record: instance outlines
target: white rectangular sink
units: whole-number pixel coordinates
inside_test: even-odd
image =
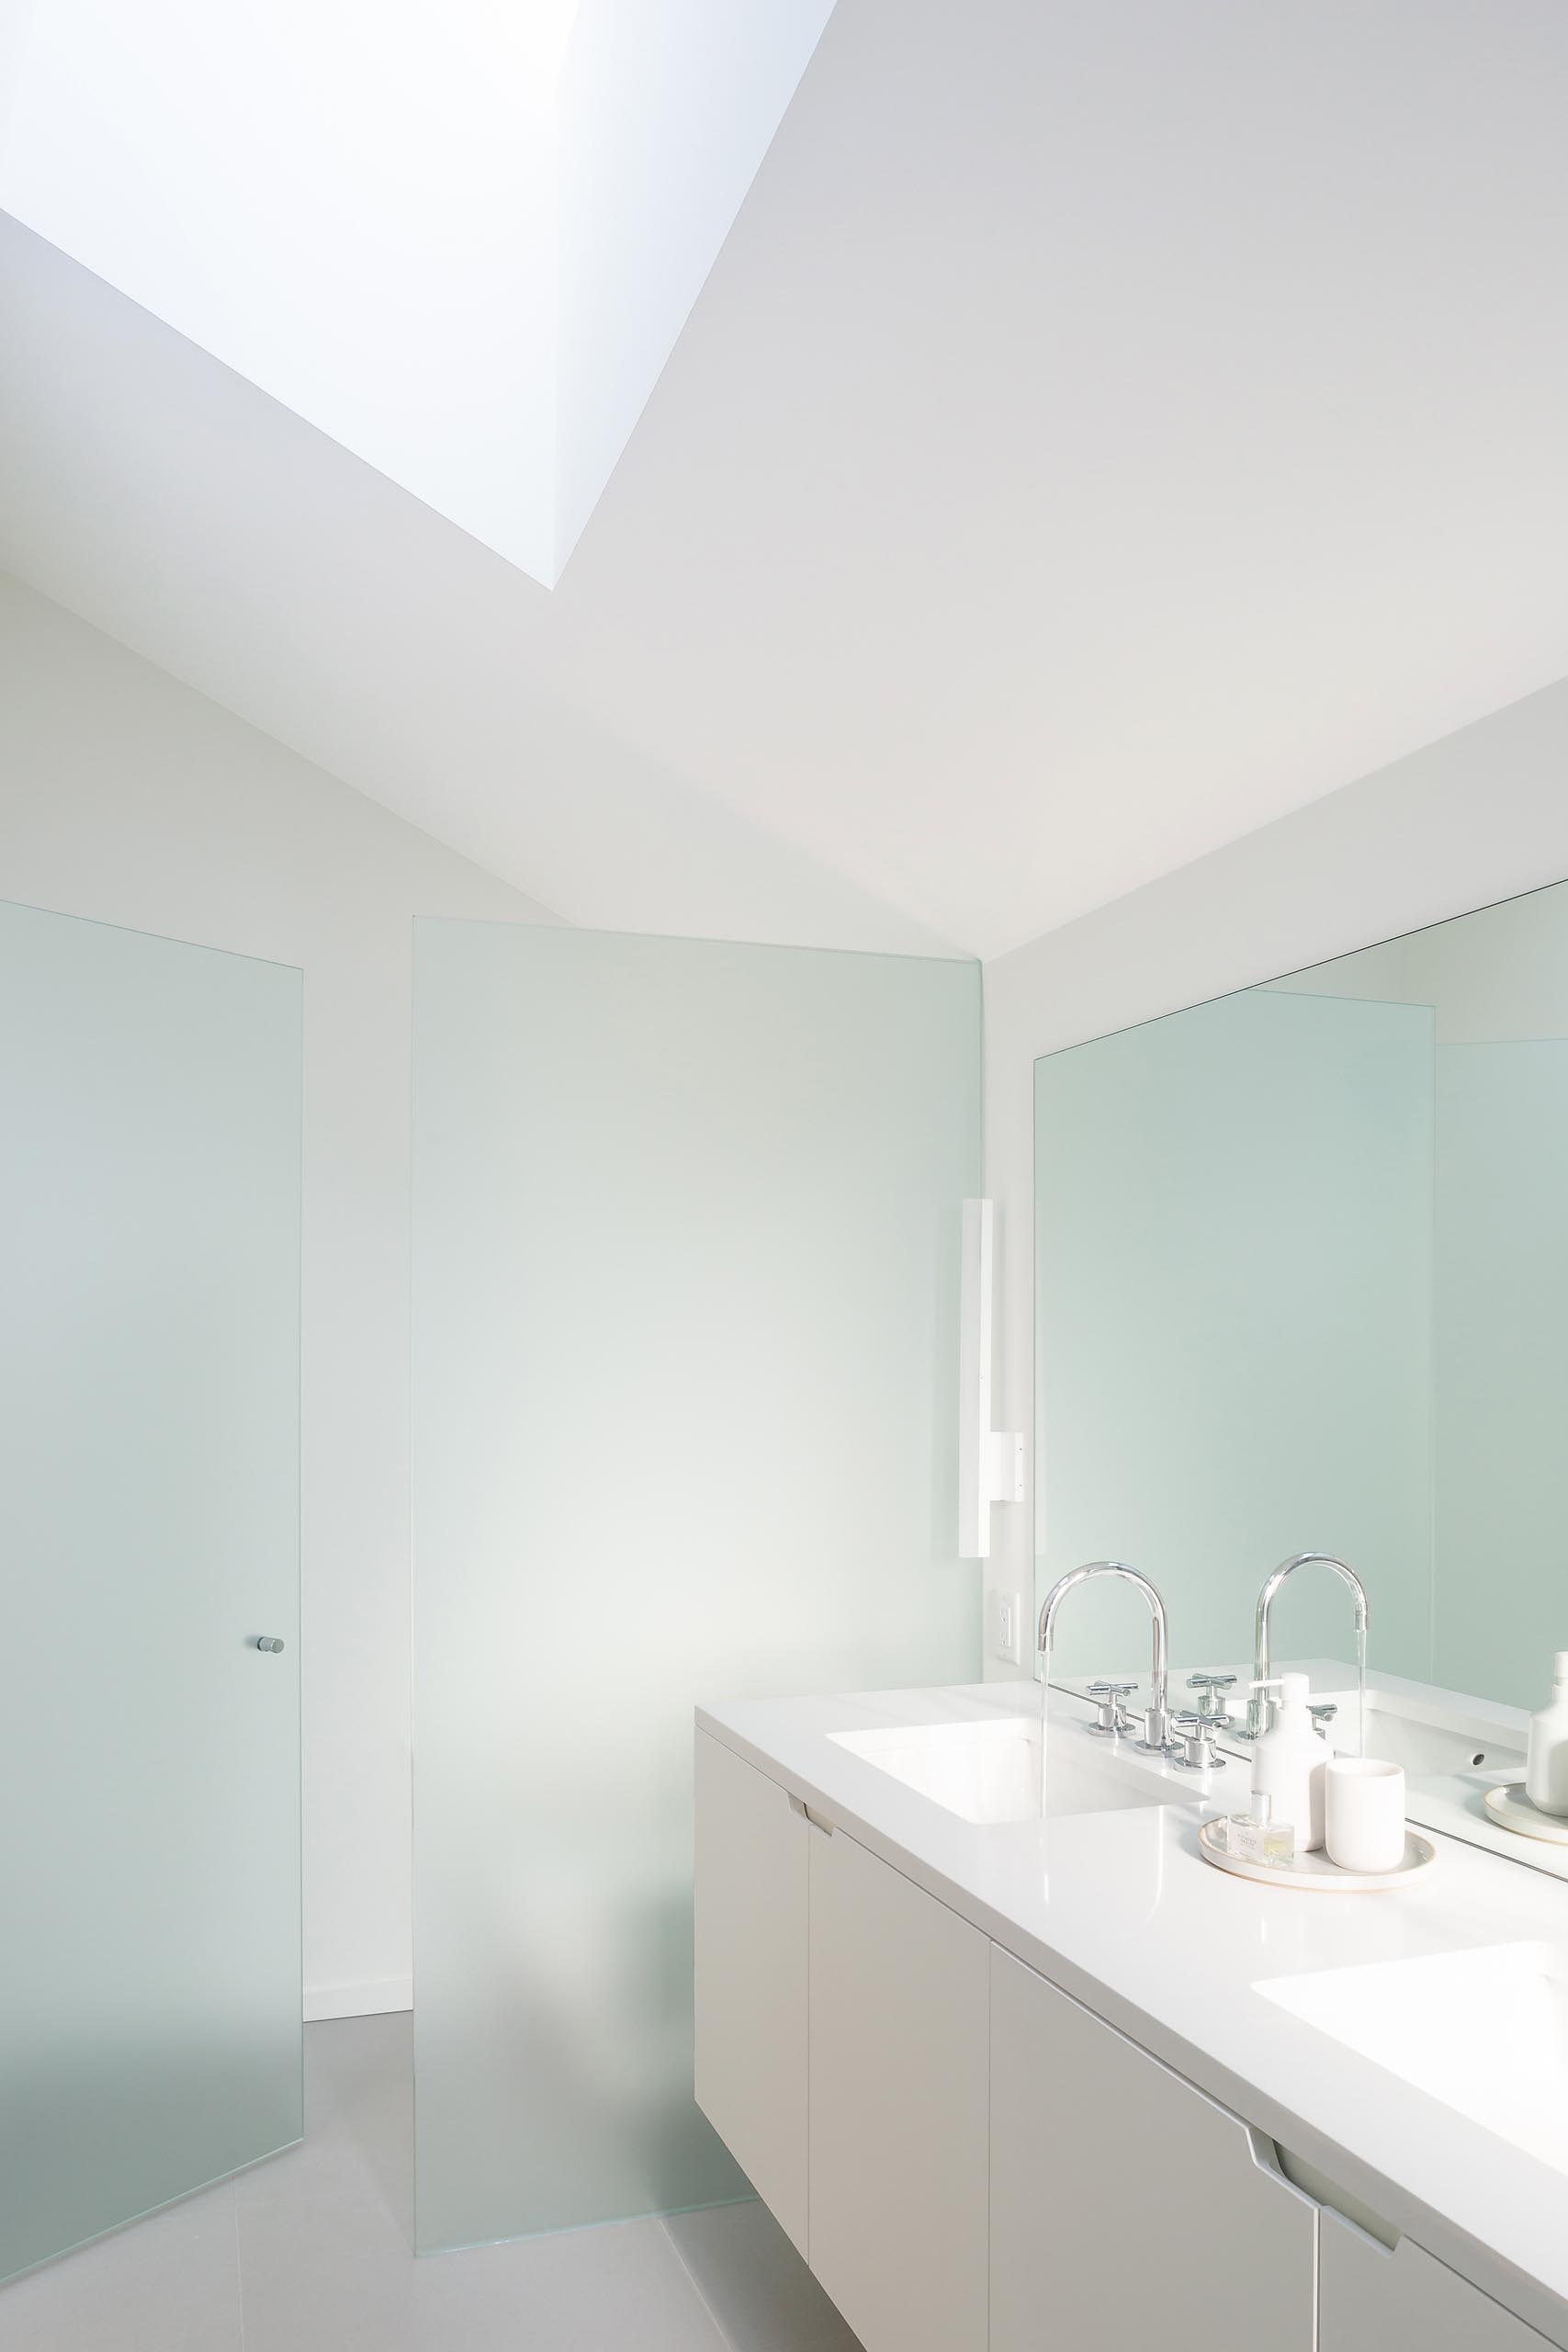
[[[835,1743],[968,1822],[986,1825],[1040,1817],[1040,1726],[1037,1718],[1018,1717],[982,1722],[901,1726],[829,1735]],[[1101,1754],[1080,1726],[1052,1726],[1045,1809],[1053,1815],[1117,1810],[1171,1802],[1169,1785]]]
[[[1568,1975],[1553,1945],[1521,1941],[1258,1983],[1257,1992],[1477,2124],[1561,2172],[1568,2173]]]

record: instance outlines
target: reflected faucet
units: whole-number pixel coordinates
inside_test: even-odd
[[[1138,1745],[1151,1751],[1163,1752],[1168,1744],[1170,1724],[1168,1705],[1168,1621],[1166,1604],[1157,1589],[1137,1570],[1122,1562],[1106,1560],[1088,1564],[1062,1576],[1048,1592],[1040,1613],[1036,1648],[1043,1661],[1043,1706],[1049,1695],[1050,1666],[1055,1620],[1064,1599],[1069,1591],[1098,1577],[1108,1576],[1127,1581],[1142,1593],[1149,1608],[1152,1623],[1151,1702],[1144,1717],[1144,1736]]]
[[[1359,1665],[1364,1673],[1369,1610],[1368,1598],[1360,1578],[1347,1563],[1334,1555],[1308,1551],[1285,1559],[1272,1573],[1262,1587],[1257,1606],[1255,1627],[1255,1681],[1261,1683],[1270,1679],[1269,1614],[1274,1599],[1284,1583],[1297,1569],[1309,1565],[1321,1565],[1334,1571],[1352,1593],[1359,1647]],[[1267,1692],[1254,1689],[1250,1698],[1245,1725],[1245,1735],[1255,1741],[1267,1728],[1270,1702]]]

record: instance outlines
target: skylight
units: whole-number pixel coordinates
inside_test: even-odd
[[[832,0],[253,0],[52,1],[27,7],[0,29],[0,206],[536,579],[553,586],[644,406],[816,44]]]

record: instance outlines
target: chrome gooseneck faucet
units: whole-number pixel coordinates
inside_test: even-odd
[[[1272,1604],[1281,1587],[1297,1569],[1318,1564],[1330,1569],[1346,1584],[1353,1598],[1360,1670],[1364,1677],[1369,1607],[1367,1593],[1358,1574],[1337,1556],[1308,1551],[1287,1558],[1267,1577],[1257,1604],[1255,1625],[1255,1681],[1267,1682],[1270,1674],[1269,1615]],[[1269,1723],[1269,1700],[1267,1691],[1255,1689],[1251,1695],[1245,1724],[1246,1736],[1255,1739],[1261,1736]]]
[[[1162,1752],[1169,1743],[1170,1723],[1168,1708],[1168,1620],[1165,1601],[1156,1588],[1138,1571],[1122,1562],[1106,1560],[1088,1564],[1064,1575],[1050,1589],[1041,1610],[1036,1647],[1043,1661],[1043,1704],[1049,1691],[1051,1655],[1056,1617],[1066,1593],[1097,1577],[1107,1576],[1127,1581],[1142,1593],[1149,1608],[1152,1623],[1151,1702],[1145,1715],[1142,1747]]]

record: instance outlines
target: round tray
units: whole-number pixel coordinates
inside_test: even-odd
[[[1498,1825],[1513,1832],[1553,1843],[1568,1845],[1568,1817],[1549,1815],[1539,1810],[1528,1797],[1522,1781],[1489,1788],[1483,1797],[1488,1814]]]
[[[1231,1874],[1267,1885],[1332,1894],[1384,1890],[1403,1885],[1434,1863],[1437,1850],[1431,1841],[1407,1829],[1404,1860],[1392,1872],[1350,1872],[1333,1863],[1323,1850],[1299,1854],[1290,1863],[1259,1863],[1235,1857],[1225,1849],[1224,1818],[1202,1823],[1198,1834],[1201,1850],[1209,1862]]]

